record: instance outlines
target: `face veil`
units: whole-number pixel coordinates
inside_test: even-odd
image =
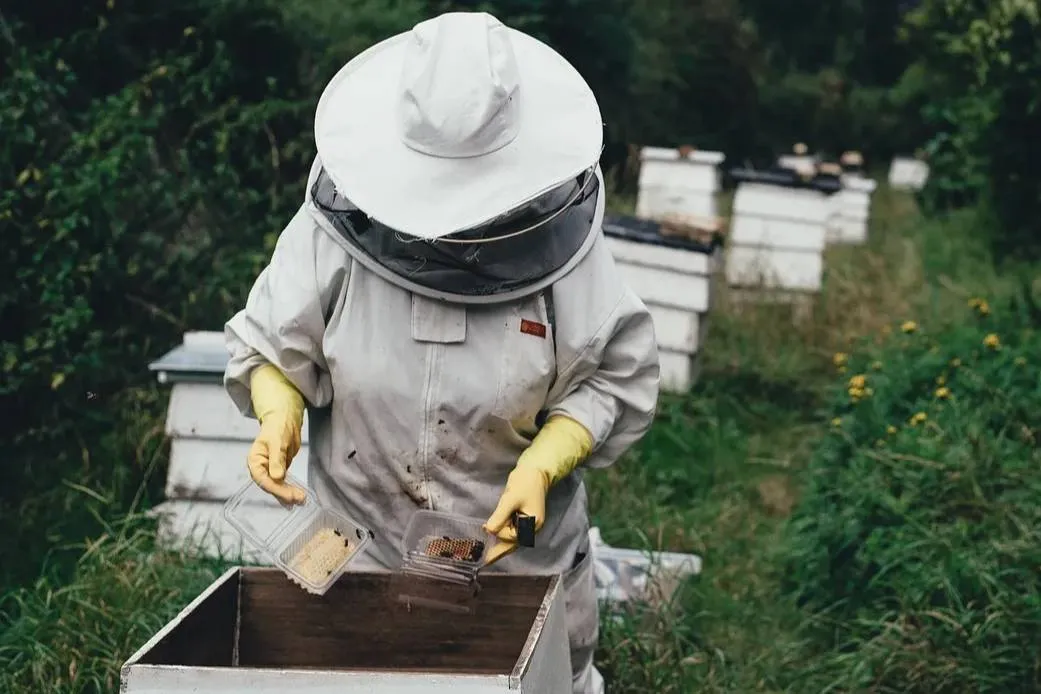
[[[601,184],[594,167],[563,184],[481,226],[460,231],[434,241],[407,236],[374,220],[338,192],[323,168],[311,186],[310,195],[317,210],[354,252],[385,271],[381,275],[399,278],[412,288],[461,301],[487,299],[500,295],[516,295],[526,288],[544,286],[548,278],[562,270],[585,246],[594,226]]]

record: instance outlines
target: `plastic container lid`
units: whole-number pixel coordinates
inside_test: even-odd
[[[310,593],[322,596],[345,571],[351,560],[366,548],[370,540],[370,532],[343,514],[320,504],[311,490],[293,476],[287,475],[286,482],[305,490],[305,503],[291,506],[283,504],[251,480],[224,505],[224,517],[250,544],[260,551],[292,580]]]

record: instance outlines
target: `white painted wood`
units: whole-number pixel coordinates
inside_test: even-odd
[[[170,461],[166,479],[165,494],[167,499],[198,499],[225,500],[230,498],[250,479],[245,461],[253,441],[198,438],[176,438],[171,440]],[[291,473],[304,481],[308,478],[308,447],[304,445],[291,463]]]
[[[820,291],[823,275],[823,253],[827,236],[827,226],[834,204],[827,195],[818,191],[755,183],[741,183],[735,195],[733,216],[725,254],[725,275],[728,285],[735,287],[757,287],[768,290],[803,291]]]
[[[792,251],[808,253],[821,253],[826,245],[826,224],[816,224],[792,220],[745,216],[733,218],[728,241],[731,247],[757,247],[781,251]]]
[[[163,638],[175,632],[186,617],[201,606],[219,586],[238,579],[239,569],[232,569],[219,578],[124,663],[121,669],[120,694],[180,694],[209,692],[224,694],[284,693],[319,694],[340,694],[347,692],[374,694],[424,694],[438,692],[458,694],[490,694],[504,692],[524,694],[568,694],[572,689],[563,591],[560,578],[553,580],[512,673],[486,675],[376,670],[339,670],[252,668],[147,664],[142,662]]]
[[[831,213],[827,226],[827,242],[841,244],[864,244],[867,239],[872,195],[877,187],[876,182],[872,179],[857,175],[844,175],[842,179],[843,189],[831,197]]]
[[[511,691],[509,675],[464,675],[458,674],[361,671],[337,671],[246,668],[192,667],[166,665],[132,664],[125,666],[121,678],[121,694],[257,694],[344,694],[356,692],[367,694],[431,694],[439,692],[458,694],[485,694]]]
[[[644,147],[641,151],[641,161],[658,161],[662,162],[679,161],[685,161],[710,166],[717,166],[725,161],[725,155],[721,152],[693,149],[684,158],[678,148]]]
[[[639,217],[647,219],[660,219],[670,214],[681,214],[712,218],[718,216],[718,206],[715,199],[715,194],[698,194],[673,188],[644,188],[639,190],[635,214]]]
[[[892,162],[889,173],[889,184],[893,189],[919,191],[924,187],[928,180],[930,169],[927,163],[916,159],[905,157],[895,157]]]
[[[223,331],[191,331],[184,333],[182,338],[182,342],[184,346],[192,348],[226,350],[225,337]]]
[[[619,264],[619,270],[623,278],[642,301],[693,312],[703,313],[708,310],[710,303],[710,283],[707,277],[696,275],[685,275],[677,273],[666,273],[653,268],[637,265]]]
[[[680,352],[675,352],[659,348],[660,374],[660,386],[663,391],[674,393],[685,393],[694,385],[700,372],[701,361],[700,354],[693,355]]]
[[[641,150],[641,166],[639,178],[636,215],[643,218],[658,219],[671,214],[682,214],[714,218],[719,214],[716,196],[720,188],[720,175],[717,167],[726,157],[720,152],[694,150],[684,157],[677,149],[646,147]]]
[[[259,430],[258,422],[241,414],[221,384],[177,383],[172,387],[166,422],[166,432],[170,437],[222,439],[245,441],[252,441]],[[306,414],[301,438],[304,443],[310,441]]]
[[[223,518],[224,501],[169,500],[162,503],[152,509],[149,513],[159,520],[157,539],[159,546],[197,556],[225,559],[229,561],[270,566],[274,562],[246,543],[238,531]],[[255,527],[272,527],[284,517],[283,512],[275,508],[257,505],[241,512]]]
[[[687,250],[645,243],[632,242],[612,237],[604,237],[617,263],[639,265],[686,274],[710,276],[714,270],[715,259],[712,255]]]
[[[687,392],[696,380],[700,353],[705,336],[708,315],[712,302],[712,277],[719,263],[719,256],[715,252],[711,254],[659,245],[633,242],[608,237],[610,247],[623,277],[633,290],[645,302],[653,321],[660,355],[662,389],[672,392]]]
[[[828,195],[816,190],[756,183],[741,183],[736,190],[733,203],[733,215],[759,217],[775,220],[784,220],[823,225],[829,216]]]
[[[701,314],[647,302],[647,307],[650,313],[654,325],[655,335],[659,348],[690,355],[698,353],[702,344],[702,319]]]
[[[790,154],[788,155],[783,155],[778,158],[778,166],[799,172],[812,172],[816,169],[817,163],[817,157],[810,155],[802,155]]]
[[[734,246],[727,251],[726,278],[728,285],[735,287],[761,287],[765,289],[818,292],[821,288],[823,273],[823,258],[821,253],[780,250],[764,248]]]

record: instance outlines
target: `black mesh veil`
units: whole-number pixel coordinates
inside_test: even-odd
[[[580,250],[592,229],[600,187],[594,168],[484,225],[454,233],[442,239],[428,240],[407,236],[370,218],[336,190],[331,179],[323,168],[311,188],[311,197],[319,211],[346,241],[391,272],[421,286],[441,293],[465,296],[486,296],[514,291],[535,283],[561,268]]]

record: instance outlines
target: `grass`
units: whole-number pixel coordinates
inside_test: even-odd
[[[819,692],[830,655],[813,635],[814,624],[781,590],[786,558],[778,551],[786,520],[800,500],[802,474],[827,422],[822,418],[828,390],[835,380],[831,355],[902,320],[943,322],[972,295],[999,297],[1014,290],[1013,282],[992,269],[972,212],[934,221],[921,218],[910,197],[881,188],[877,194],[869,246],[828,250],[826,283],[812,322],[795,327],[774,309],[733,305],[724,293],[710,331],[702,380],[690,396],[663,398],[659,419],[645,441],[614,468],[588,476],[594,520],[609,544],[699,553],[704,559],[703,574],[682,588],[673,605],[635,607],[621,622],[605,621],[598,660],[615,694],[630,692]],[[127,509],[94,500],[93,513],[104,532],[74,550],[80,557],[72,575],[45,572],[37,582],[7,594],[0,623],[0,692],[114,692],[119,664],[220,571],[219,563],[193,562],[154,548],[150,526],[138,517],[104,525]],[[159,475],[154,448],[140,444],[155,427],[154,408],[145,408],[134,425],[125,427],[140,440],[109,442],[111,456],[131,454],[139,479],[148,469]],[[70,510],[84,495],[113,500],[103,477],[94,475],[92,488],[45,501]]]

